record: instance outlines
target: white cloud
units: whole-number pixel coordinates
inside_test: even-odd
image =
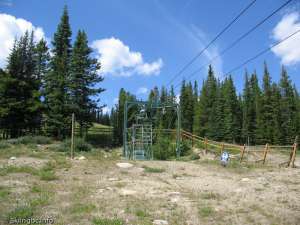
[[[162,59],[159,59],[151,63],[144,62],[141,52],[135,52],[130,50],[129,46],[125,45],[121,40],[112,37],[110,38],[97,40],[92,43],[92,47],[97,50],[97,55],[102,66],[101,70],[105,74],[110,74],[118,76],[130,76],[134,74],[149,75],[158,75],[163,64]]]
[[[299,62],[300,62],[300,47],[299,49],[300,41],[300,35],[299,33],[275,47],[272,50],[274,54],[281,58],[281,63],[287,65],[293,65]],[[293,12],[284,16],[275,27],[272,32],[272,38],[277,41],[283,40],[286,37],[300,29],[300,16],[299,12]]]
[[[160,72],[160,70],[163,65],[163,62],[161,58],[159,58],[159,59],[151,63],[145,63],[138,66],[137,67],[136,69],[137,73],[147,75],[153,75],[151,74],[158,75]]]
[[[0,13],[0,67],[2,67],[6,65],[6,60],[12,47],[13,47],[14,39],[19,37],[24,34],[27,30],[30,31],[34,31],[34,37],[36,41],[41,39],[42,38],[46,39],[45,36],[43,29],[40,27],[36,27],[30,22],[24,19],[15,17],[7,14]]]
[[[143,95],[148,93],[148,88],[144,87],[140,87],[137,91],[136,94],[139,95]]]

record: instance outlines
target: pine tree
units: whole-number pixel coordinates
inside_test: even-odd
[[[253,73],[249,79],[247,74],[246,72],[245,79],[245,85],[243,93],[243,115],[242,130],[243,138],[246,143],[252,144],[256,144],[257,139],[258,137],[257,133],[259,125],[257,125],[261,123],[261,119],[259,110],[261,103],[261,92],[260,88],[258,84],[258,80],[255,72]]]
[[[173,108],[168,108],[166,111],[166,118],[167,124],[166,128],[169,129],[175,129],[176,125],[177,115],[176,108],[172,107]],[[176,103],[176,97],[175,95],[173,86],[171,86],[170,92],[168,94],[168,98],[167,103],[175,105]]]
[[[272,119],[271,117],[272,125],[271,123],[272,131],[272,139],[271,143],[280,145],[281,141],[281,134],[280,123],[281,119],[280,104],[281,95],[280,97],[280,91],[277,84],[275,83],[273,83],[271,89],[272,87],[272,93],[270,101],[271,102],[272,112]]]
[[[162,108],[161,111],[160,115],[159,113],[159,117],[158,119],[160,120],[159,123],[162,128],[167,129],[168,127],[168,121],[169,123],[167,115],[168,114],[167,112],[171,109],[167,108]],[[160,94],[160,103],[163,105],[168,103],[168,94],[167,89],[163,86],[162,86]]]
[[[45,79],[45,94],[46,118],[47,129],[49,133],[59,138],[65,137],[70,131],[70,123],[71,113],[69,103],[70,99],[68,93],[68,84],[70,73],[71,45],[71,30],[69,22],[69,18],[68,14],[67,7],[65,7],[60,22],[58,26],[52,42],[53,47],[52,52],[53,55],[51,59],[50,66],[50,71],[46,74]]]
[[[231,75],[229,77],[225,79],[223,86],[224,90],[223,94],[224,98],[224,140],[228,142],[236,142],[239,138],[239,124],[240,122],[237,113],[239,111],[239,107],[238,100],[236,95],[236,91],[233,82]]]
[[[45,75],[49,72],[49,62],[50,58],[49,49],[45,40],[43,39],[42,39],[36,44],[35,51],[35,57],[36,69],[35,73],[39,81],[41,81],[41,87],[44,80]]]
[[[118,100],[118,104],[116,106],[115,114],[113,120],[113,140],[115,145],[119,145],[123,144],[124,116],[124,110],[125,102],[128,101],[136,101],[136,97],[128,92],[127,92],[122,88],[121,87],[119,94]],[[133,106],[128,109],[127,119],[127,127],[131,127],[132,125],[135,121],[135,117],[134,117],[139,109],[140,108],[137,105]]]
[[[76,120],[79,124],[80,132],[80,136],[83,136],[83,134],[92,124],[93,119],[91,115],[91,111],[97,107],[97,100],[93,100],[91,97],[100,95],[99,94],[105,90],[101,88],[95,88],[95,84],[98,84],[103,81],[103,77],[98,75],[98,71],[100,68],[100,64],[96,61],[98,60],[91,57],[92,49],[88,46],[88,42],[87,37],[85,32],[79,30],[75,41],[72,53],[71,60],[71,70],[69,79],[68,84],[69,94],[70,92],[71,108],[72,112],[76,114]]]
[[[293,143],[295,137],[297,132],[297,107],[295,93],[289,77],[285,68],[283,67],[282,66],[281,78],[279,84],[280,91],[281,97],[280,103],[281,119],[281,139],[283,142],[283,144],[289,144]]]
[[[194,98],[192,84],[189,82],[186,86],[185,81],[183,81],[181,89],[180,99],[181,115],[181,119],[182,129],[192,132],[193,131],[193,127],[194,109]]]
[[[200,136],[206,136],[212,138],[217,135],[213,129],[215,122],[214,118],[215,116],[216,108],[213,108],[216,106],[217,94],[217,83],[213,70],[211,66],[209,66],[208,75],[207,80],[203,83],[200,94],[199,102],[196,107],[194,123],[194,129],[196,134]]]
[[[41,122],[40,120],[41,116],[41,104],[39,90],[40,79],[35,74],[35,70],[36,66],[35,61],[35,45],[33,41],[33,31],[30,35],[27,31],[19,40],[16,40],[13,48],[8,58],[8,64],[5,72],[2,71],[1,79],[0,102],[0,114],[2,126],[10,133],[10,137],[17,137],[24,134],[25,131],[33,133],[37,129],[39,129]]]
[[[215,131],[214,135],[214,139],[218,141],[223,141],[224,139],[225,126],[224,125],[224,116],[225,96],[225,85],[218,80],[217,83],[217,89],[216,100],[213,107],[214,107],[214,110],[215,114],[212,118],[216,121],[211,125],[215,126],[213,128]]]
[[[300,99],[299,92],[298,92],[296,87],[294,84],[294,89],[296,101],[296,134],[298,137],[299,139],[300,135]],[[299,141],[298,142],[299,144]]]
[[[273,118],[273,114],[272,96],[271,77],[270,77],[266,63],[264,63],[264,68],[263,83],[261,100],[261,104],[259,109],[261,117],[261,122],[262,123],[258,124],[257,133],[258,141],[261,143],[272,143],[273,139],[273,132],[274,126],[273,128],[274,123]]]

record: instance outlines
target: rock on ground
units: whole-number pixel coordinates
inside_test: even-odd
[[[121,190],[121,195],[125,196],[132,195],[136,194],[136,191],[132,190],[124,189]]]
[[[130,168],[134,166],[130,163],[117,163],[116,165],[120,168]]]
[[[154,220],[153,223],[155,225],[168,225],[168,221],[164,220]]]

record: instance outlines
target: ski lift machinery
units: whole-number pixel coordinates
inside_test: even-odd
[[[176,111],[176,116],[176,156],[179,157],[180,155],[180,146],[181,138],[180,129],[181,131],[180,105],[176,103],[158,103],[160,102],[151,103],[147,101],[126,101],[124,107],[124,113],[123,136],[123,155],[126,159],[139,160],[153,160],[153,151],[152,147],[153,141],[153,134],[159,129],[154,129],[154,121],[155,119],[152,113],[155,110],[160,110],[164,114],[166,113],[166,109],[170,108]],[[135,121],[129,125],[129,120],[133,118],[128,118],[128,111],[134,107],[137,107],[137,112],[135,116]]]

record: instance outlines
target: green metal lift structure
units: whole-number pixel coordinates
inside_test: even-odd
[[[179,157],[180,155],[181,131],[181,127],[180,105],[176,103],[158,103],[160,102],[151,103],[147,101],[126,101],[124,107],[124,114],[123,137],[123,155],[126,159],[135,160],[153,160],[153,138],[156,133],[160,130],[154,127],[156,118],[151,113],[156,110],[156,113],[159,109],[163,113],[168,109],[173,109],[176,113],[176,156]],[[128,127],[128,112],[132,107],[136,107],[137,111],[135,117],[135,121],[131,125],[131,127]]]

